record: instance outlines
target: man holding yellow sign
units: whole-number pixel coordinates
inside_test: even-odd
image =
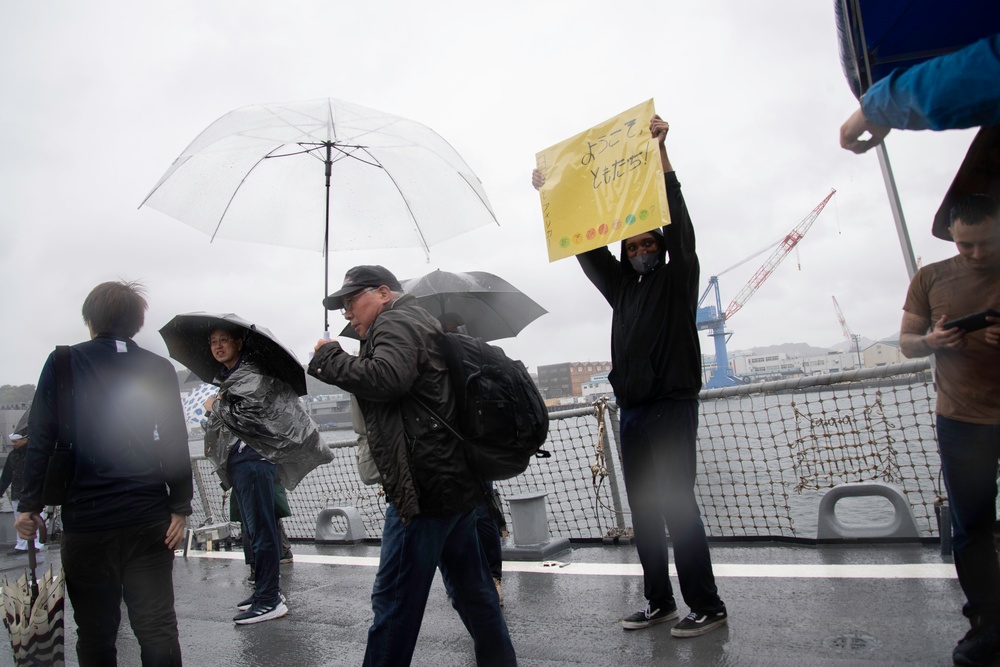
[[[695,249],[695,235],[679,183],[666,152],[665,139],[670,125],[654,114],[648,124],[650,138],[657,144],[665,185],[670,224],[632,235],[622,240],[620,261],[603,244],[576,256],[586,274],[612,307],[612,370],[609,377],[621,412],[620,428],[622,463],[637,550],[644,574],[645,609],[621,619],[624,630],[637,630],[675,619],[679,616],[669,577],[669,553],[664,521],[673,541],[681,593],[691,612],[670,631],[676,637],[695,637],[727,624],[726,607],[718,595],[705,531],[694,491],[697,452],[698,394],[702,386],[700,344],[695,322],[698,294],[699,264]],[[545,200],[556,190],[541,167],[533,172],[533,184]]]

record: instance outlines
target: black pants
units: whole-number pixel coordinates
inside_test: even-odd
[[[81,667],[117,665],[116,641],[121,618],[121,601],[125,600],[131,626],[140,646],[142,667],[173,667],[182,665],[175,610],[172,571],[174,554],[164,543],[169,521],[165,520],[96,532],[64,532],[61,544],[61,556],[68,593],[77,627],[77,656]]]
[[[696,472],[696,447],[698,404],[696,399],[683,400],[663,400],[622,410],[620,427],[623,471],[632,518],[637,551],[643,569],[645,597],[656,607],[675,601],[667,567],[669,563],[668,542],[664,529],[664,521],[674,545],[677,572],[683,598],[693,612],[709,614],[725,609],[717,591],[707,539],[694,491]]]
[[[993,530],[996,519],[997,479],[998,462],[1000,458],[1000,425],[976,424],[958,421],[939,415],[937,419],[937,430],[943,475],[948,495],[952,520],[954,561],[959,581],[968,599],[962,610],[974,626],[982,624],[1000,626],[1000,568]]]
[[[285,558],[292,555],[290,541],[283,526],[282,519],[277,519],[277,525],[279,534],[280,548],[280,557]],[[253,568],[254,562],[251,540],[246,530],[241,530],[241,542],[244,553],[246,563]]]

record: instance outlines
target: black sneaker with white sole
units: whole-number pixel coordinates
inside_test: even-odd
[[[242,601],[237,605],[237,609],[243,611],[247,610],[253,605],[254,599],[254,595],[252,595],[246,599]],[[281,593],[279,593],[279,598],[282,603],[286,602],[285,596]]]
[[[265,605],[257,604],[244,611],[236,615],[232,620],[237,624],[251,624],[263,622],[282,617],[288,613],[288,608],[284,602],[280,600],[274,605]]]
[[[671,633],[674,637],[685,638],[699,636],[727,624],[727,611],[724,609],[721,611],[709,614],[701,614],[693,611],[686,616],[683,620],[671,629]]]
[[[648,604],[646,609],[635,613],[622,619],[621,623],[624,630],[634,630],[647,628],[654,625],[675,619],[679,616],[676,605],[668,606],[658,606],[654,608],[651,604]]]

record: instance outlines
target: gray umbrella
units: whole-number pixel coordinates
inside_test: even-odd
[[[470,335],[489,341],[516,336],[522,329],[547,311],[532,299],[502,278],[488,272],[451,272],[436,270],[423,276],[402,281],[403,292],[417,297],[417,303],[439,319],[444,313],[455,313],[463,319]],[[356,332],[349,326],[341,332],[342,336],[357,338]]]

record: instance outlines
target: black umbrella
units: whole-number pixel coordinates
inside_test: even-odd
[[[243,332],[243,355],[259,364],[265,373],[288,383],[300,397],[307,394],[305,374],[304,369],[292,351],[279,342],[267,328],[252,323],[232,313],[220,313],[193,312],[176,316],[159,331],[167,346],[170,356],[183,364],[205,382],[212,382],[222,367],[212,354],[209,342],[210,333],[218,327],[237,328]]]
[[[402,281],[403,292],[417,297],[417,303],[439,319],[444,313],[456,313],[463,319],[469,334],[489,341],[516,336],[522,329],[547,311],[532,299],[505,280],[491,273],[475,271],[469,272],[451,272],[436,270],[423,276]],[[349,325],[340,335],[357,339],[356,333]]]

